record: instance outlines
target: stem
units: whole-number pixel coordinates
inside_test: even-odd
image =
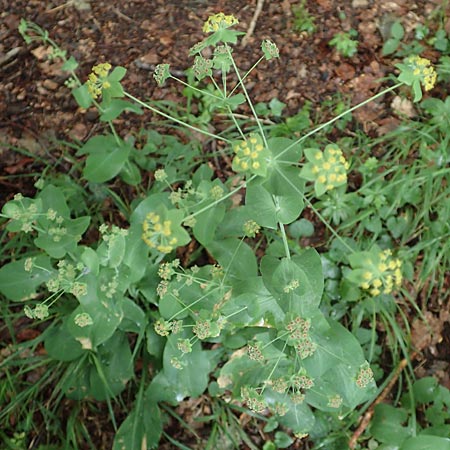
[[[330,231],[336,239],[338,239],[352,254],[356,251],[348,245],[345,241],[331,226],[326,220],[312,204],[302,192],[301,194],[304,200],[322,222]]]
[[[202,129],[196,127],[184,122],[157,109],[142,101],[125,91],[125,96],[132,100],[141,106],[152,111],[153,112],[159,115],[177,123],[185,127],[198,132],[202,134],[206,135],[212,138],[220,140],[224,142],[231,143],[231,140],[221,136],[214,134]]]
[[[291,259],[288,243],[288,242],[284,226],[285,225],[280,222],[278,222],[280,229],[284,247],[287,259]]]
[[[268,148],[268,146],[267,142],[261,122],[254,108],[251,100],[246,89],[244,83],[243,85],[243,80],[235,63],[234,59],[233,59],[229,48],[227,46],[227,50],[234,69],[237,76],[239,80],[239,84],[241,85],[243,92],[246,98],[248,104],[256,121],[266,148]]]
[[[205,90],[200,89],[184,81],[183,80],[171,75],[170,79],[171,78],[181,84],[203,95],[206,95],[211,97],[220,101],[222,101],[225,99],[222,97],[220,97],[212,93]]]
[[[239,86],[256,67],[264,58],[264,56],[263,56],[259,58],[254,64],[244,75],[241,80],[232,90],[229,95],[231,96]]]
[[[237,187],[219,199],[211,203],[199,210],[191,214],[184,219],[185,220],[191,219],[192,218],[206,211],[217,204],[228,198],[240,190],[240,189],[245,188],[248,183],[254,179],[258,175],[254,175],[251,177],[241,185]]]
[[[309,137],[343,117],[347,114],[352,112],[357,109],[383,96],[389,92],[394,90],[403,85],[405,83],[401,82],[387,88],[371,97],[356,105],[347,110],[326,122],[320,125],[304,135],[287,147],[274,158],[277,159],[287,152],[293,147]]]

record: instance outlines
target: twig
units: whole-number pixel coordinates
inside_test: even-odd
[[[383,391],[371,405],[363,417],[358,427],[353,434],[349,442],[349,448],[354,449],[360,436],[365,430],[368,426],[374,413],[375,406],[383,402],[389,393],[393,388],[399,377],[404,368],[418,356],[419,352],[415,351],[411,355],[409,359],[405,358],[401,360],[396,369],[393,377]]]
[[[241,47],[245,47],[247,44],[254,31],[258,18],[262,10],[264,0],[258,0],[257,3],[255,11],[249,26],[246,34],[243,39],[241,43]]]

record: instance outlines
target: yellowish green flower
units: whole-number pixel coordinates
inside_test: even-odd
[[[204,24],[203,29],[203,33],[212,33],[217,31],[220,29],[225,29],[239,23],[237,19],[232,15],[226,15],[222,12],[221,12],[214,15],[210,16]]]
[[[430,60],[417,56],[412,56],[407,59],[406,63],[410,66],[412,70],[414,75],[419,78],[423,85],[426,91],[431,90],[434,86],[436,81],[437,75],[435,69],[431,65]]]
[[[149,212],[146,217],[143,224],[143,233],[142,237],[144,241],[149,247],[154,248],[163,253],[170,253],[175,248],[178,243],[176,237],[172,237],[172,222],[169,220],[161,220],[161,217],[153,212]]]
[[[435,69],[431,64],[430,60],[414,55],[414,56],[407,57],[403,63],[396,64],[396,67],[400,69],[400,73],[397,79],[407,85],[412,87],[414,94],[414,101],[416,102],[421,100],[422,96],[422,92],[421,85],[427,91],[431,90],[434,86],[436,82],[437,76]]]
[[[378,246],[374,246],[371,251],[354,253],[348,257],[353,270],[346,276],[349,280],[364,290],[368,291],[372,296],[377,296],[381,294],[390,294],[394,289],[398,289],[401,285],[402,281],[402,274],[401,270],[402,264],[401,260],[393,257],[391,250],[381,250]]]
[[[306,180],[315,182],[314,188],[317,196],[323,195],[326,191],[330,191],[339,186],[346,184],[347,180],[347,172],[349,165],[338,146],[334,144],[326,145],[324,152],[316,148],[311,148],[305,149],[305,156],[308,161],[303,167],[299,175]]]
[[[112,66],[108,63],[102,63],[97,65],[93,66],[92,70],[88,77],[86,84],[88,91],[94,99],[98,98],[102,94],[102,90],[109,89],[111,85],[107,78]]]
[[[232,167],[235,172],[246,172],[262,176],[265,176],[267,171],[267,159],[269,158],[270,154],[269,150],[265,148],[261,136],[255,133],[250,133],[249,137],[245,140],[237,141],[233,146],[233,150],[236,156],[234,157]]]
[[[246,236],[251,237],[255,237],[257,233],[258,234],[260,230],[260,226],[253,220],[249,220],[245,222],[243,226],[243,230]]]
[[[161,253],[169,253],[179,246],[187,244],[190,240],[189,235],[180,224],[184,219],[182,211],[176,210],[167,210],[165,206],[161,205],[155,210],[150,212],[146,215],[142,225],[142,238],[149,247],[156,250]]]
[[[93,320],[91,316],[87,313],[80,313],[76,315],[74,319],[74,323],[78,326],[82,328],[93,324]]]

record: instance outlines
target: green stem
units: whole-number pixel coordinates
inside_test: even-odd
[[[257,66],[264,58],[264,56],[261,56],[254,64],[244,75],[241,80],[240,83],[236,84],[236,85],[232,90],[229,95],[230,96],[232,96],[235,91],[247,77]]]
[[[251,181],[256,178],[256,175],[253,175],[246,181],[242,184],[231,191],[219,199],[209,204],[203,208],[191,214],[184,219],[185,221],[190,219],[206,211],[210,208],[213,207],[236,193],[243,188],[245,188],[247,184]]]
[[[255,110],[246,88],[244,84],[243,85],[243,80],[232,56],[229,48],[227,46],[227,50],[234,69],[245,96],[248,104],[256,121],[266,148],[268,148],[267,142],[261,122]]]
[[[345,116],[346,114],[350,113],[359,108],[396,89],[405,83],[401,82],[387,88],[371,97],[356,105],[347,110],[326,122],[320,125],[304,135],[287,147],[274,158],[277,159],[287,152],[293,147],[306,139],[312,135],[316,133]]]
[[[345,241],[331,226],[326,220],[312,204],[302,192],[301,194],[304,200],[325,226],[328,228],[335,238],[339,240],[352,254],[356,251],[348,245]]]
[[[152,111],[152,112],[168,119],[185,127],[200,133],[208,136],[212,138],[220,140],[224,142],[231,143],[231,140],[221,136],[214,134],[202,129],[198,128],[180,120],[153,107],[137,98],[125,91],[125,96],[132,100],[141,106]]]
[[[176,77],[171,75],[170,79],[171,78],[181,84],[203,95],[209,96],[217,100],[222,102],[224,99],[223,97],[220,97],[208,91],[200,89]]]
[[[278,224],[280,228],[282,238],[285,251],[287,259],[290,260],[291,258],[288,242],[284,226],[284,224],[280,222],[278,222]]]

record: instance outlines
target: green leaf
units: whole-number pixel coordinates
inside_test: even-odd
[[[235,110],[239,105],[245,103],[245,96],[241,93],[238,94],[227,98],[222,102],[223,106],[228,106],[231,110]]]
[[[79,65],[78,63],[72,55],[68,60],[67,59],[63,65],[62,64],[61,70],[70,72],[74,72],[78,67]]]
[[[294,404],[289,401],[288,410],[284,416],[278,417],[278,420],[281,425],[291,430],[296,433],[306,433],[313,430],[315,421],[314,415],[310,409],[305,403],[299,404]]]
[[[115,137],[111,133],[106,135],[98,135],[94,136],[87,141],[77,152],[77,156],[87,155],[99,153],[105,153],[111,148],[115,147],[118,143]]]
[[[192,347],[192,352],[182,359],[183,369],[177,369],[171,365],[171,358],[180,358],[180,352],[177,348],[177,342],[178,336],[171,335],[167,339],[167,343],[164,350],[163,360],[164,364],[163,372],[176,394],[179,401],[187,397],[199,397],[206,389],[208,384],[209,374],[211,368],[209,352],[202,350],[200,342],[195,343]]]
[[[357,386],[356,377],[361,367],[365,362],[363,350],[354,335],[337,322],[331,319],[324,320],[319,315],[311,320],[313,333],[312,339],[317,345],[316,351],[309,357],[303,360],[303,365],[310,376],[314,379],[315,385],[313,390],[308,391],[306,399],[309,404],[322,410],[337,411],[338,409],[329,406],[329,399],[338,394],[343,399],[343,405],[353,409],[359,404],[371,398],[375,391],[375,383],[373,382],[363,388]],[[324,328],[327,324],[328,329]]]
[[[436,400],[439,394],[438,386],[438,382],[436,378],[432,377],[424,377],[414,383],[413,388],[414,396],[417,402],[422,403],[430,403]]]
[[[252,183],[247,187],[246,194],[246,206],[250,211],[252,217],[260,226],[273,229],[277,229],[278,225],[277,218],[277,212],[275,204],[269,192],[260,185]]]
[[[117,118],[122,112],[127,111],[131,111],[139,115],[144,114],[142,110],[139,106],[132,103],[128,101],[120,99],[114,99],[110,101],[104,108],[102,104],[102,113],[99,118],[101,122],[108,122],[113,120]]]
[[[393,23],[393,24],[390,31],[393,38],[397,39],[399,42],[404,36],[404,29],[400,21],[397,21]]]
[[[87,86],[84,83],[83,85],[76,88],[72,89],[72,94],[74,97],[77,103],[81,108],[88,109],[92,104],[93,100],[91,95],[88,90]]]
[[[115,396],[125,389],[127,383],[134,374],[132,356],[128,339],[125,333],[117,332],[107,341],[98,347],[97,351],[98,357],[98,364],[90,373],[90,394],[97,400],[103,400]]]
[[[223,268],[227,277],[232,276],[238,279],[245,279],[251,277],[256,276],[257,272],[257,267],[256,258],[251,248],[241,240],[232,238],[222,240],[209,242],[207,246],[207,249]]]
[[[289,232],[292,237],[298,239],[302,237],[311,237],[314,233],[314,227],[313,223],[306,219],[303,218],[289,225]]]
[[[323,279],[320,258],[315,250],[311,249],[289,260],[287,258],[279,259],[268,255],[264,256],[261,262],[261,271],[265,285],[270,292],[274,295],[283,311],[298,314],[304,318],[312,317],[316,314],[318,306],[320,302],[323,290]]]
[[[123,79],[127,71],[127,69],[123,67],[119,66],[118,66],[113,69],[113,70],[108,76],[108,80],[117,82]]]
[[[135,408],[127,417],[120,427],[114,438],[113,450],[132,450],[156,448],[160,439],[162,432],[163,423],[160,410],[156,402],[151,399],[148,395],[145,395],[143,401],[140,402],[138,398]]]
[[[110,236],[107,242],[102,242],[102,243],[97,250],[97,254],[99,259],[99,263],[103,266],[113,268],[117,268],[122,262],[125,255],[126,245],[126,237],[120,234],[116,234],[111,236]]]
[[[127,332],[142,333],[146,326],[147,321],[144,312],[140,306],[139,306],[133,301],[125,297],[122,302],[123,318],[119,326],[120,329]]]
[[[414,96],[413,101],[414,103],[419,102],[422,98],[422,90],[421,86],[420,81],[416,79],[414,81],[412,85]]]
[[[85,351],[77,340],[71,335],[67,329],[66,322],[59,324],[47,332],[44,343],[46,351],[51,358],[58,361],[72,361],[78,359]]]
[[[94,299],[90,299],[82,305],[75,309],[69,317],[67,327],[71,334],[76,339],[87,349],[94,349],[101,344],[110,339],[117,329],[123,318],[123,313],[121,303],[115,304],[111,300],[107,303],[99,298]],[[78,326],[75,322],[75,317],[82,313],[87,313],[92,318],[93,324],[83,327]]]
[[[384,42],[382,49],[382,55],[385,56],[392,54],[396,51],[399,46],[400,42],[398,40],[394,38],[390,38]]]
[[[283,109],[286,107],[286,104],[280,101],[276,98],[273,98],[269,103],[269,107],[271,112],[273,116],[277,117],[281,117]]]
[[[36,293],[36,288],[46,282],[56,274],[56,272],[51,265],[50,260],[47,256],[41,255],[33,257],[33,265],[31,271],[25,271],[25,262],[28,258],[23,258],[19,260],[9,263],[0,268],[0,292],[12,301],[22,301],[29,298]]]
[[[61,224],[66,231],[66,233],[60,236],[55,236],[51,234],[51,226],[47,230],[39,231],[39,236],[34,241],[36,246],[46,251],[48,255],[54,258],[59,259],[63,258],[67,253],[74,252],[77,244],[88,227],[90,222],[90,217],[86,216],[75,219],[65,219]]]
[[[214,239],[217,227],[220,225],[225,216],[226,209],[224,203],[220,203],[211,207],[202,213],[196,216],[197,220],[193,228],[193,232],[195,237],[201,244],[206,246]]]
[[[403,408],[394,408],[393,406],[386,404],[378,404],[375,408],[375,413],[372,421],[371,432],[374,438],[383,443],[398,445],[402,445],[406,438],[412,435],[412,429],[403,426],[402,424],[407,421],[408,414]]]
[[[421,435],[422,436],[411,437],[405,440],[399,450],[450,450],[450,439],[441,437]]]
[[[273,295],[265,286],[262,277],[251,277],[242,282],[233,282],[233,297],[235,300],[236,304],[246,308],[247,313],[250,317],[251,323],[255,324],[262,319],[260,318],[271,317],[276,321],[281,322],[285,316],[284,312]]]
[[[88,247],[83,247],[83,251],[81,254],[80,258],[82,262],[89,270],[94,276],[98,275],[99,271],[99,259],[97,254],[92,248]]]
[[[75,400],[79,400],[83,399],[89,395],[89,389],[90,385],[89,378],[90,372],[92,368],[91,364],[86,359],[84,354],[83,357],[70,363],[67,367],[66,372],[66,377],[61,380],[61,391],[69,398]]]
[[[119,174],[119,175],[124,182],[132,186],[136,186],[141,183],[142,179],[141,174],[139,168],[136,164],[129,161],[126,161],[122,169]]]
[[[144,448],[145,449],[150,448],[148,447],[143,418],[143,411],[134,409],[121,424],[114,438],[113,450],[135,450]]]
[[[278,448],[287,448],[293,443],[293,439],[286,433],[284,432],[278,431],[275,433],[275,437],[274,441]]]
[[[88,181],[98,183],[102,183],[111,179],[117,175],[122,169],[129,156],[132,146],[124,141],[118,141],[110,134],[105,136],[96,136],[92,138],[79,150],[78,155],[89,154],[86,163],[83,174]]]

